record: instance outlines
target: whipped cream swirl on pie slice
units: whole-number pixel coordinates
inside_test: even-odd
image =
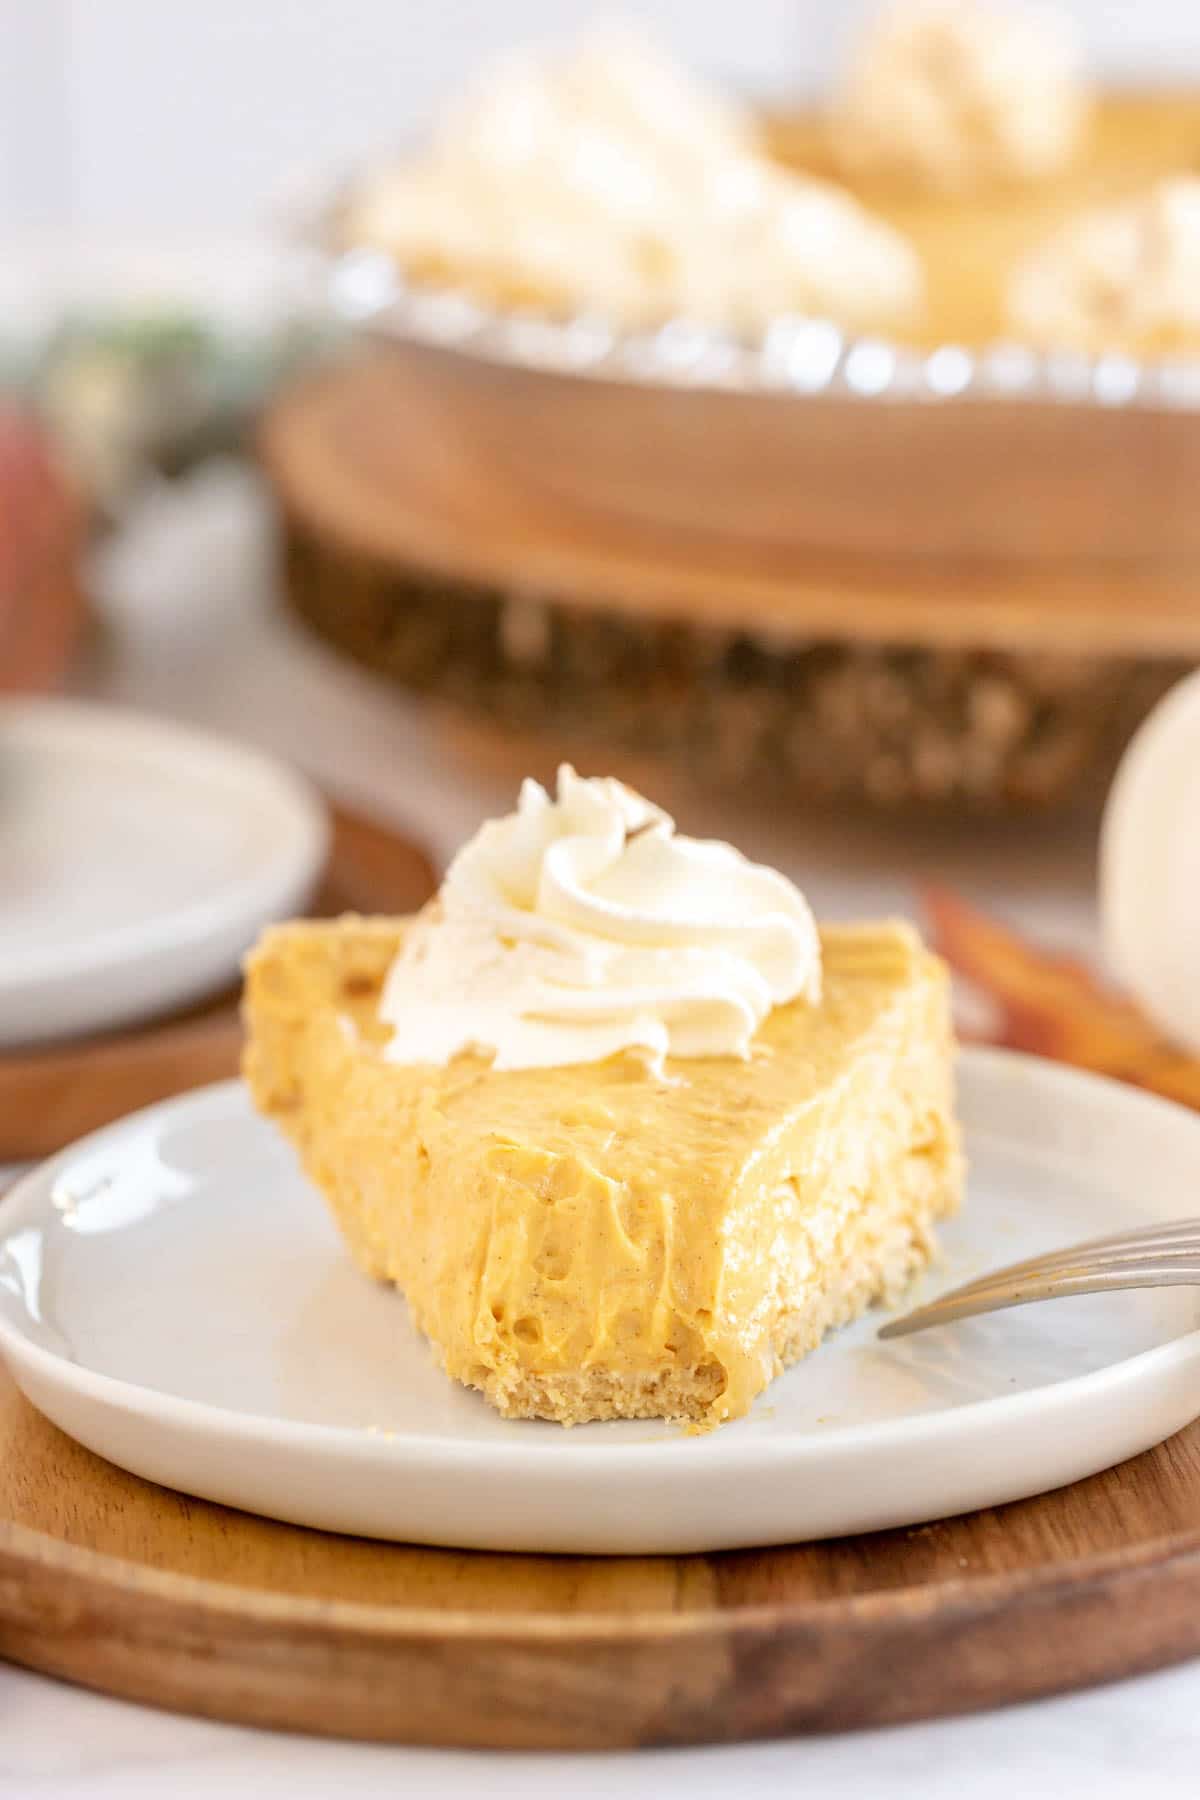
[[[815,1005],[821,997],[821,951],[813,915],[799,890],[780,873],[749,861],[729,845],[679,836],[669,815],[614,779],[582,779],[568,764],[559,769],[555,799],[533,780],[524,782],[516,813],[485,825],[454,859],[438,896],[414,923],[389,973],[379,1011],[393,1032],[385,1053],[394,1062],[444,1064],[465,1051],[490,1055],[496,1070],[597,1062],[621,1051],[640,1051],[660,1071],[665,1058],[748,1057],[755,1032],[772,1007],[798,999]]]

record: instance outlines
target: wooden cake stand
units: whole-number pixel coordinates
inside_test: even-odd
[[[308,380],[280,399],[264,424],[261,453],[284,519],[286,592],[301,618],[336,647],[503,743],[515,737],[591,757],[664,760],[709,785],[755,782],[774,798],[865,799],[878,804],[1015,810],[1072,801],[1097,789],[1150,703],[1200,654],[1200,613],[1194,570],[1180,564],[1116,571],[1108,566],[963,565],[745,550],[574,508],[488,455],[422,362],[392,349],[361,354]]]
[[[286,521],[288,591],[299,614],[338,648],[490,730],[613,762],[614,755],[663,758],[707,783],[754,784],[777,800],[862,798],[879,805],[1027,809],[1095,794],[1146,706],[1200,651],[1200,540],[1194,496],[1200,464],[1200,420],[1189,408],[1068,402],[1002,403],[997,396],[854,404],[818,393],[767,398],[680,383],[597,381],[396,342],[363,346],[357,360],[286,395],[266,423],[262,451]],[[1014,266],[1079,210],[1125,201],[1164,175],[1194,168],[1200,139],[1200,94],[1177,90],[1098,95],[1085,148],[1061,176],[964,197],[914,193],[877,176],[857,183],[861,200],[911,239],[927,272],[928,301],[912,348],[985,347],[1010,334],[1002,297]],[[765,119],[768,144],[783,161],[836,178],[821,117],[794,113]]]

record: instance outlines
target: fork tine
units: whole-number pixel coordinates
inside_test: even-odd
[[[1173,1285],[1200,1285],[1200,1252],[1184,1257],[1151,1256],[1112,1267],[1077,1267],[1072,1271],[1026,1272],[1001,1271],[989,1284],[969,1284],[883,1326],[877,1335],[887,1340],[971,1316],[1053,1298],[1090,1293]]]

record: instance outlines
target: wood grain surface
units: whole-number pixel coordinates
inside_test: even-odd
[[[284,510],[307,533],[342,549],[346,561],[346,613],[371,601],[353,580],[354,560],[445,583],[450,607],[455,584],[591,612],[689,627],[761,632],[774,644],[845,643],[943,649],[1171,658],[1200,656],[1196,564],[1185,560],[973,559],[791,550],[766,540],[706,538],[615,509],[588,509],[537,484],[496,443],[510,428],[499,416],[483,421],[489,402],[459,394],[470,374],[394,350],[367,352],[301,383],[269,412],[260,439],[263,461]],[[836,420],[819,429],[822,455],[848,457],[844,537],[850,546],[872,519],[902,519],[908,510],[904,493],[865,495],[852,469],[865,428],[860,409],[839,404]],[[1086,411],[1069,419],[1061,408],[1053,428],[1073,438],[1054,452],[1073,507],[1083,491],[1093,539],[1105,496],[1086,481],[1088,445],[1109,425]],[[612,417],[579,424],[589,454],[606,455],[601,439],[632,469],[639,414],[652,395],[614,386],[603,399]],[[742,480],[713,489],[713,518],[758,477],[770,424],[739,423]],[[935,494],[942,479],[906,426],[895,472],[902,485]],[[1062,517],[1053,485],[1035,496],[1047,540]],[[645,511],[672,476],[667,457],[643,483],[640,506]],[[1170,457],[1155,456],[1157,503],[1177,484]],[[1140,466],[1133,441],[1117,459],[1130,517],[1129,471]],[[1200,420],[1186,419],[1188,449],[1181,476],[1200,455]],[[991,493],[977,461],[959,466],[976,496]],[[989,438],[988,409],[974,408],[963,430]],[[550,397],[521,429],[546,432],[554,403]],[[681,437],[690,443],[695,426],[680,420]],[[1188,488],[1187,517],[1200,518]]]
[[[1200,1650],[1200,1426],[1118,1469],[1053,1495],[935,1525],[837,1542],[708,1557],[591,1559],[502,1556],[382,1545],[283,1526],[170,1493],[123,1473],[67,1440],[30,1408],[0,1373],[0,1656],[124,1697],[226,1720],[368,1739],[473,1746],[578,1748],[716,1741],[891,1723],[1015,1701],[1153,1668]]]
[[[1200,651],[1200,588],[1180,578],[1164,589],[1109,574],[1103,591],[1075,571],[924,567],[893,558],[841,563],[707,547],[663,527],[638,532],[627,520],[594,519],[539,494],[504,461],[440,423],[446,396],[430,392],[430,371],[396,356],[368,357],[320,375],[284,397],[267,419],[261,443],[283,514],[282,591],[299,618],[325,641],[432,707],[455,753],[471,738],[486,763],[552,769],[564,754],[660,785],[672,770],[703,791],[765,787],[785,803],[992,813],[1097,803],[1134,729]]]
[[[35,1159],[54,1152],[87,1132],[156,1100],[236,1073],[241,1041],[236,989],[173,1018],[47,1048],[0,1056],[0,1163]],[[335,807],[330,860],[312,910],[328,916],[345,911],[409,913],[423,904],[436,887],[436,873],[425,851],[406,836]]]

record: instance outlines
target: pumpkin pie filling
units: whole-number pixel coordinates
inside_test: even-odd
[[[393,1062],[380,1002],[411,922],[352,918],[271,928],[247,963],[245,1072],[256,1104],[291,1139],[364,1270],[396,1283],[449,1375],[480,1390],[503,1414],[572,1423],[617,1417],[668,1417],[711,1426],[744,1413],[772,1377],[874,1301],[894,1301],[931,1256],[933,1222],[958,1206],[962,1167],[953,1115],[951,1034],[946,973],[905,924],[833,927],[821,932],[822,996],[772,1006],[746,1054],[648,1060],[642,1049],[566,1066],[496,1069],[493,1057],[470,1050],[441,1065]]]

